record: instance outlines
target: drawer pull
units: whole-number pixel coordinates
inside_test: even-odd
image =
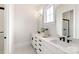
[[[36,47],[35,50],[37,50]]]
[[[40,52],[43,50],[39,49]]]
[[[33,41],[33,36],[32,39]]]
[[[37,42],[37,40],[34,41]]]
[[[41,40],[38,41],[43,42]]]
[[[42,46],[40,43],[39,46]]]
[[[37,46],[37,44],[34,45]]]
[[[34,38],[37,39],[37,37]]]

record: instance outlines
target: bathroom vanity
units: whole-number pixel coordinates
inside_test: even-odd
[[[74,42],[70,43],[66,43],[59,40],[59,38],[53,37],[49,37],[45,38],[43,37],[39,34],[33,34],[32,37],[32,45],[35,50],[37,54],[74,54],[79,53],[79,46],[78,48],[79,45],[76,43],[72,43]]]

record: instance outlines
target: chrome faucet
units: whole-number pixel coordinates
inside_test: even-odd
[[[70,40],[68,37],[66,40],[66,37],[59,37],[60,41],[66,42],[69,43],[73,40]]]
[[[59,37],[60,41],[63,40],[64,43],[65,41],[65,37]]]

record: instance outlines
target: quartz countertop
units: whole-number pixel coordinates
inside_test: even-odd
[[[68,43],[64,43],[58,40],[60,39],[56,37],[51,37],[43,38],[42,35],[38,34],[33,34],[39,37],[40,38],[53,46],[58,47],[56,48],[60,49],[65,52],[71,54],[78,54],[79,52],[79,43],[78,43],[74,42],[75,41],[77,40],[73,40],[73,42],[72,43],[66,44]],[[57,43],[55,42],[52,41],[57,41]],[[77,42],[79,41],[79,40],[77,41]]]

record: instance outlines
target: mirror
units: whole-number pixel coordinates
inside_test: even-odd
[[[62,19],[62,32],[63,36],[69,37],[73,37],[73,27],[74,29],[73,24],[73,10],[71,10],[66,12],[65,12],[61,15],[63,16]]]
[[[63,35],[69,37],[70,37],[70,35],[69,30],[70,32],[69,23],[69,19],[64,19],[63,17],[62,21],[63,19]]]

